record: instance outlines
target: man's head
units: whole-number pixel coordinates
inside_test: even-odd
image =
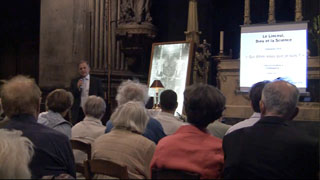
[[[19,75],[14,77],[8,81],[4,84],[1,90],[2,103],[3,105],[4,113],[10,118],[15,115],[24,114],[29,114],[35,116],[33,117],[37,117],[39,112],[41,96],[41,91],[33,79],[27,77],[25,76]]]
[[[259,103],[261,99],[262,93],[263,88],[264,88],[267,83],[270,83],[270,81],[263,81],[259,82],[253,85],[250,90],[249,95],[251,102],[252,107],[254,111],[255,112],[261,113],[260,112],[260,110]]]
[[[87,61],[85,61],[83,60],[79,62],[78,66],[78,70],[81,77],[85,77],[90,73],[90,69],[89,65]]]
[[[178,105],[177,98],[177,94],[172,90],[166,90],[162,92],[160,96],[160,104],[162,111],[167,112],[174,112],[176,109]]]
[[[297,115],[298,111],[297,105],[299,97],[299,92],[296,86],[285,81],[279,80],[281,81],[275,81],[270,83],[265,86],[262,93],[262,97],[260,103],[261,115],[264,116],[278,116],[282,117],[286,119],[292,119]]]
[[[57,89],[49,93],[46,99],[46,105],[47,109],[53,111],[53,112],[62,113],[70,109],[73,103],[73,97],[72,93],[67,91],[63,89]]]
[[[218,89],[213,86],[205,84],[194,84],[186,88],[184,92],[184,105],[187,116],[187,121],[200,129],[206,128],[208,124],[214,121],[222,116],[222,113],[225,107],[225,103],[226,101],[224,96]]]
[[[148,99],[148,90],[147,86],[138,82],[130,81],[132,80],[129,80],[122,82],[118,88],[116,98],[118,105],[121,105],[127,102],[132,101],[137,101],[141,102],[145,105],[147,103]]]
[[[84,113],[86,116],[90,116],[98,119],[102,119],[102,118],[105,113],[106,109],[106,105],[104,100],[100,97],[93,95],[92,95],[88,97],[84,105]]]

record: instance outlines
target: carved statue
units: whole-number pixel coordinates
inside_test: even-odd
[[[136,23],[140,24],[144,22],[152,23],[151,22],[152,19],[150,14],[151,0],[121,0],[120,9],[121,9],[120,16],[120,24],[132,23]]]
[[[206,84],[208,80],[209,65],[209,61],[211,57],[210,49],[211,45],[204,40],[203,39],[203,43],[199,45],[195,53],[195,59],[193,69],[193,83],[202,83]]]

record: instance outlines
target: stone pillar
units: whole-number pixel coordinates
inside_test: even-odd
[[[302,1],[300,0],[296,0],[295,15],[295,21],[302,21],[303,20],[302,11]]]
[[[245,0],[244,16],[244,24],[251,24],[250,15],[250,0]]]
[[[42,0],[41,3],[40,36],[39,73],[39,86],[43,89],[67,88],[70,84],[70,80],[78,75],[77,64],[80,60],[88,58],[88,30],[86,26],[87,22],[86,16],[88,5],[87,0]]]
[[[198,21],[197,4],[197,0],[189,0],[189,5],[188,18],[188,22],[187,31],[185,31],[186,36],[186,40],[188,41],[192,41],[196,43],[197,44],[199,44],[199,35],[202,33],[198,31]]]
[[[275,1],[273,0],[269,0],[269,11],[268,16],[269,14],[268,19],[268,23],[271,24],[276,23],[275,16]]]

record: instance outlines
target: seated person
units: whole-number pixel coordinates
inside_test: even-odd
[[[224,155],[222,149],[222,140],[207,133],[206,128],[208,124],[221,117],[223,111],[225,106],[225,97],[218,89],[210,85],[202,84],[194,84],[194,85],[187,87],[184,93],[184,104],[187,120],[191,125],[187,125],[181,126],[175,133],[160,140],[156,148],[150,167],[159,169],[163,168],[167,169],[182,170],[200,174],[202,179],[216,179],[221,177],[224,163]]]
[[[246,119],[232,126],[226,133],[226,135],[230,133],[239,129],[252,126],[256,123],[258,122],[258,121],[261,117],[259,103],[261,99],[262,93],[262,91],[266,84],[270,83],[270,81],[262,81],[255,84],[250,88],[249,95],[251,106],[254,112],[249,119]]]
[[[290,122],[299,112],[298,104],[299,96],[299,89],[294,85],[285,81],[279,80],[266,84],[263,89],[260,103],[261,118],[252,126],[241,128],[225,136],[223,140],[223,148],[225,155],[225,162],[223,178],[228,179],[318,179],[319,165],[319,140],[313,138],[301,129],[297,128]]]
[[[31,170],[32,178],[36,179],[48,175],[57,176],[64,173],[75,177],[75,165],[74,158],[68,137],[61,133],[53,129],[38,123],[36,119],[39,114],[41,93],[40,89],[36,84],[33,79],[20,75],[14,77],[2,86],[1,95],[4,112],[9,119],[8,123],[3,127],[6,129],[14,129],[22,131],[22,136],[27,137],[34,145],[34,151],[35,153],[29,166]]]
[[[116,98],[118,105],[119,106],[127,102],[132,101],[138,101],[144,104],[144,105],[147,103],[148,99],[148,90],[147,86],[130,80],[129,80],[122,82],[118,88]],[[148,122],[147,126],[143,135],[152,141],[157,145],[158,141],[166,135],[163,131],[163,129],[160,123],[156,120],[151,117],[148,118],[150,118]],[[106,125],[107,126],[106,131],[106,133],[110,132],[113,127],[112,122],[108,121]]]
[[[104,159],[109,160],[118,164],[127,166],[128,170],[128,174],[130,179],[150,179],[150,174],[149,167],[155,148],[155,144],[150,140],[142,136],[148,122],[149,118],[147,115],[146,110],[141,102],[135,101],[130,101],[117,107],[115,111],[111,116],[110,120],[114,126],[112,130],[108,133],[101,136],[96,139],[92,145],[92,159]],[[97,178],[107,178],[99,174]]]
[[[106,110],[106,105],[103,99],[100,97],[93,95],[88,97],[84,105],[84,110],[85,118],[81,121],[77,123],[73,128],[72,126],[72,139],[83,141],[83,142],[91,144],[96,138],[104,134],[106,127],[102,124],[101,120]],[[74,150],[75,161],[78,163],[82,163],[83,161],[87,159],[87,157],[85,153],[81,151],[77,150]]]
[[[45,112],[40,113],[38,117],[38,123],[39,123],[54,129],[66,135],[70,140],[71,136],[71,130],[72,124],[68,121],[64,119],[71,107],[73,103],[73,97],[71,93],[63,89],[57,89],[49,93],[46,99],[46,107],[47,111]]]
[[[0,98],[0,128],[1,128],[6,125],[6,124],[8,121],[8,119],[5,115],[3,111],[1,99],[1,95]],[[5,82],[4,80],[0,80],[0,91],[1,89],[2,84],[6,83]]]
[[[10,131],[6,129],[0,129],[0,179],[31,179],[31,174],[30,170],[28,166],[31,161],[34,152],[33,149],[33,144],[28,138],[21,136],[23,132],[16,130]]]
[[[219,138],[222,139],[223,139],[224,136],[228,130],[231,126],[231,125],[226,124],[222,122],[221,121],[222,117],[216,120],[212,123],[210,123],[207,127],[208,132],[214,136]]]
[[[175,111],[178,105],[177,98],[177,94],[172,90],[166,90],[162,92],[160,96],[160,100],[161,112],[158,113],[153,117],[160,122],[163,128],[166,135],[170,135],[174,133],[180,126],[185,125],[185,123],[174,116]]]

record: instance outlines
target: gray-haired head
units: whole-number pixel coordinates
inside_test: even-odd
[[[130,81],[132,80],[129,80],[122,82],[118,88],[116,98],[118,105],[121,105],[127,102],[132,101],[137,101],[141,102],[145,105],[147,103],[148,99],[148,87],[145,85],[138,82]]]
[[[29,114],[35,116],[33,117],[37,117],[39,112],[41,95],[41,91],[39,87],[37,85],[34,80],[26,76],[20,75],[18,75],[5,82],[1,88],[1,97],[4,113],[9,117],[20,114]]]
[[[130,101],[128,102],[117,107],[117,108],[113,114],[112,114],[110,119],[115,129],[124,129],[128,130],[142,134],[144,131],[149,120],[144,104],[138,101]]]
[[[17,130],[12,130],[12,131],[5,129],[0,129],[0,179],[31,179],[31,174],[30,170],[28,166],[31,161],[32,157],[34,153],[33,147],[33,143],[27,138],[22,136],[22,132]]]
[[[106,105],[104,100],[100,97],[93,95],[92,95],[88,97],[84,105],[84,114],[87,116],[91,116],[95,118],[100,119],[102,118],[106,110]]]
[[[261,112],[264,114],[270,114],[283,117],[286,118],[291,118],[296,111],[296,107],[299,99],[299,92],[296,86],[286,81],[281,80],[277,80],[265,85],[265,86],[262,92],[262,96],[261,100],[260,109],[263,106],[265,112]]]

